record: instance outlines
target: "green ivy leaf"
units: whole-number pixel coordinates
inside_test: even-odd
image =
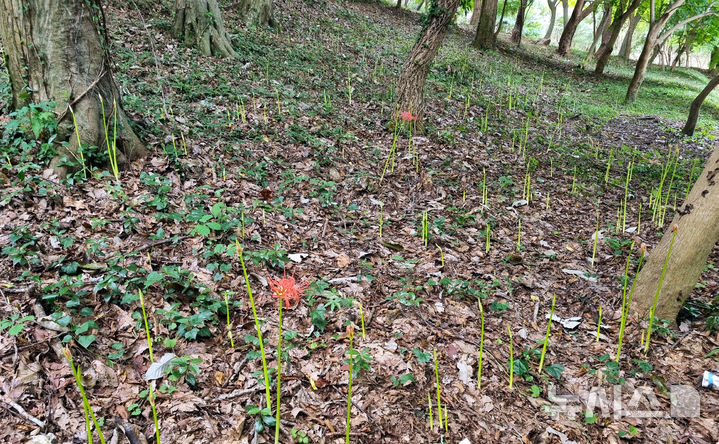
[[[526,374],[528,374],[529,370],[528,362],[523,359],[515,359],[513,365],[514,374],[518,376],[522,376]]]
[[[528,391],[530,392],[531,397],[535,398],[539,397],[542,391],[542,388],[536,385],[532,385]]]
[[[217,231],[221,230],[222,228],[222,227],[219,223],[215,222],[209,222],[205,225],[211,229]]]
[[[90,335],[82,335],[77,337],[77,341],[82,347],[87,348],[95,341],[96,337],[96,336],[92,334]]]
[[[211,211],[213,217],[217,218],[223,213],[226,208],[226,205],[222,202],[217,202],[212,206]]]
[[[554,364],[546,367],[545,368],[546,373],[555,378],[559,380],[561,377],[562,372],[564,371],[564,367],[562,365],[558,364]]]
[[[210,232],[210,228],[208,226],[204,225],[197,225],[195,229],[196,233],[200,235],[204,237],[205,237],[209,236]]]
[[[149,287],[156,283],[161,281],[164,277],[162,273],[155,271],[153,271],[147,275],[145,282],[145,287]]]

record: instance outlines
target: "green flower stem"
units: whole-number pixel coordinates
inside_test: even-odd
[[[440,388],[439,381],[438,364],[436,348],[433,349],[433,353],[435,372],[436,385],[437,405],[437,415],[440,420],[440,430],[442,423],[442,416]]]
[[[622,308],[622,318],[621,318],[616,361],[619,361],[624,335],[628,313],[632,298],[636,282],[636,275],[635,278],[631,285],[628,297],[625,300],[623,297]],[[640,250],[640,256],[637,270],[639,271],[642,265],[645,251],[645,247],[643,244]],[[624,294],[626,295],[626,283],[629,261],[628,257],[627,266],[627,271],[625,274]]]
[[[550,315],[548,323],[544,342],[541,354],[540,361],[538,369],[538,374],[542,375],[541,374],[542,369],[547,348],[549,340],[550,331],[552,322],[555,305],[556,299],[556,294],[553,295],[552,303],[550,311]]]
[[[150,382],[150,387],[148,396],[149,398],[153,415],[153,420],[155,428],[156,436],[156,443],[161,444],[159,426],[156,407],[155,402],[154,390],[154,386],[153,382]]]
[[[279,444],[280,418],[281,396],[281,374],[282,352],[282,323],[283,303],[283,299],[279,298],[279,316],[278,339],[278,344],[277,351],[278,355],[277,372],[277,383],[276,406],[275,440],[275,444]]]
[[[155,362],[154,361],[152,345],[152,341],[149,330],[149,324],[147,318],[143,294],[141,290],[138,290],[143,316],[144,323],[146,334],[150,359],[151,363]]]
[[[266,395],[266,404],[267,408],[271,408],[271,402],[270,387],[265,354],[260,326],[257,316],[256,309],[247,272],[242,253],[242,248],[236,239],[236,250],[240,259],[247,290],[251,305],[255,325],[258,336],[260,347],[264,378]]]
[[[510,390],[513,389],[513,341],[511,328],[509,324],[507,324],[507,329],[509,336],[510,346],[510,350],[509,373],[509,386]]]

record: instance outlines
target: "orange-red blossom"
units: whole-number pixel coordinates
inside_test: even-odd
[[[305,290],[309,287],[310,283],[302,281],[300,282],[296,282],[294,276],[294,269],[291,276],[287,277],[285,272],[282,279],[276,280],[268,277],[269,286],[273,293],[273,297],[284,300],[285,304],[285,308],[291,308],[290,300],[294,302],[294,306],[296,307]]]

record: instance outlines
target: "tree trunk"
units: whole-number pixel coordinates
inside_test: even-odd
[[[697,283],[709,256],[719,237],[719,188],[716,184],[717,164],[719,164],[719,148],[715,148],[714,152],[707,162],[704,170],[692,189],[684,204],[678,211],[669,227],[677,225],[676,239],[671,253],[654,314],[656,318],[674,322],[679,311]],[[631,310],[641,317],[646,318],[653,303],[673,232],[668,228],[659,244],[653,249],[644,267],[638,273]],[[697,99],[702,98],[702,94],[708,94],[707,86]],[[719,83],[719,79],[713,78],[714,86]]]
[[[563,26],[566,26],[569,19],[569,15],[568,11],[569,7],[569,0],[561,0],[562,5],[563,17]]]
[[[682,44],[681,40],[674,59],[671,64],[670,71],[674,71],[676,67],[680,62],[682,56],[686,48],[686,38],[685,40]]]
[[[521,40],[522,36],[524,23],[525,19],[525,14],[527,6],[527,0],[520,0],[520,6],[518,10],[516,18],[514,27],[510,39],[510,41],[518,46],[521,44]]]
[[[672,62],[670,70],[673,71],[680,63],[682,55],[687,51],[687,60],[688,58],[688,46],[690,46],[693,39],[692,33],[696,34],[696,28],[698,27],[698,23],[692,30],[682,37],[679,38],[678,47],[677,52]]]
[[[692,102],[686,123],[682,131],[685,135],[692,136],[695,130],[699,114],[700,109],[707,96],[710,94],[719,83],[719,76],[716,76],[711,79],[707,85]]]
[[[646,71],[650,61],[652,51],[654,50],[660,29],[659,25],[656,23],[651,25],[645,40],[644,46],[636,64],[634,74],[627,91],[625,99],[625,102],[629,103],[633,103],[636,99],[637,94],[640,86],[643,81]]]
[[[495,32],[495,42],[497,37],[500,33],[502,29],[504,16],[505,16],[505,12],[507,3],[507,0],[504,0],[499,21],[497,28]]]
[[[625,99],[626,103],[631,103],[635,101],[639,89],[643,81],[647,68],[651,63],[655,55],[654,52],[657,49],[661,50],[662,46],[679,26],[690,21],[699,19],[707,14],[700,14],[686,19],[660,35],[661,31],[675,13],[684,2],[684,0],[675,0],[666,10],[658,20],[650,24],[650,28],[644,43],[643,49],[635,67],[634,74],[627,91]],[[664,66],[664,56],[662,59]]]
[[[719,67],[719,47],[715,46],[712,49],[710,57],[709,66],[708,65],[709,70],[713,72],[716,71]]]
[[[402,5],[402,0],[397,0],[396,5],[395,3],[395,8],[400,9]]]
[[[272,0],[239,0],[237,10],[247,26],[274,26],[275,22],[274,20]],[[193,0],[196,1],[205,1],[203,0]],[[217,0],[209,0],[214,2]]]
[[[550,18],[550,22],[547,30],[544,36],[543,40],[546,40],[545,45],[549,45],[554,28],[556,19],[557,8],[558,0],[546,0],[551,13]]]
[[[481,11],[482,9],[482,0],[474,0],[473,6],[473,10],[472,15],[470,21],[470,25],[475,26],[477,26],[480,20]]]
[[[566,57],[569,53],[575,33],[579,24],[590,14],[594,11],[600,0],[595,0],[588,6],[584,9],[585,0],[577,0],[575,7],[570,18],[566,24],[561,35],[558,45],[557,53],[561,56]]]
[[[641,18],[641,14],[637,12],[630,18],[628,28],[625,35],[620,48],[620,56],[625,59],[629,60],[631,54],[633,35],[639,22]]]
[[[587,51],[587,58],[588,58],[594,55],[597,44],[600,40],[604,41],[608,41],[610,35],[608,29],[610,23],[611,13],[611,4],[608,4],[605,8],[597,30],[596,31],[592,43]]]
[[[600,43],[599,48],[594,55],[595,59],[599,59],[604,53],[611,38],[614,28],[618,14],[621,14],[621,9],[617,9],[612,16],[611,10],[612,12],[612,4],[610,3],[606,5],[605,13],[608,9],[609,12],[605,17],[610,20],[605,28],[603,32],[600,32]],[[595,43],[596,41],[596,35],[595,37]]]
[[[45,100],[54,102],[58,125],[58,142],[68,141],[51,163],[51,167],[62,177],[68,172],[63,159],[78,159],[78,143],[85,152],[94,145],[102,153],[106,152],[106,130],[111,144],[116,135],[119,165],[123,165],[146,154],[146,150],[132,129],[128,118],[121,107],[121,97],[110,70],[111,66],[101,40],[107,41],[106,34],[101,35],[99,28],[106,32],[103,9],[98,1],[91,8],[86,0],[0,0],[0,28],[13,97],[14,109]],[[78,142],[69,109],[72,105],[80,138]],[[104,127],[101,109],[101,99],[105,106],[108,128]],[[117,115],[114,120],[113,102]]]
[[[188,47],[195,47],[204,55],[217,55],[227,57],[233,57],[237,55],[232,46],[229,35],[224,27],[221,13],[216,0],[176,0],[175,7],[174,33],[177,38],[183,40]]]
[[[698,22],[687,35],[685,43],[683,47],[684,52],[686,55],[686,67],[689,68],[690,56],[694,41],[696,37],[700,23]]]
[[[595,69],[595,75],[602,75],[608,63],[619,35],[624,24],[628,17],[634,13],[640,5],[642,0],[633,0],[623,12],[623,8],[618,8],[614,19],[610,28],[611,32],[608,40],[604,46],[603,52],[600,47],[600,54]]]
[[[498,4],[498,0],[484,0],[482,3],[480,16],[476,34],[472,45],[480,50],[493,49],[496,47],[496,36],[494,31]]]
[[[396,111],[399,113],[408,111],[418,118],[415,128],[420,132],[423,126],[422,121],[424,110],[424,87],[429,69],[445,37],[448,26],[453,19],[458,7],[460,0],[435,0],[437,8],[430,8],[429,20],[421,32],[419,37],[410,52],[408,57],[403,66],[399,77],[397,95],[397,106]]]

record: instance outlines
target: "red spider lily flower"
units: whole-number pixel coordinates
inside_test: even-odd
[[[295,308],[299,303],[300,298],[311,283],[302,281],[298,283],[295,281],[294,274],[295,269],[293,269],[292,275],[288,278],[285,271],[282,279],[276,280],[268,277],[269,286],[273,293],[273,297],[284,300],[286,309],[292,308],[291,307],[290,301],[294,301]]]
[[[399,116],[399,118],[406,122],[415,121],[419,118],[418,117],[411,114],[411,112],[407,111],[403,111]]]

